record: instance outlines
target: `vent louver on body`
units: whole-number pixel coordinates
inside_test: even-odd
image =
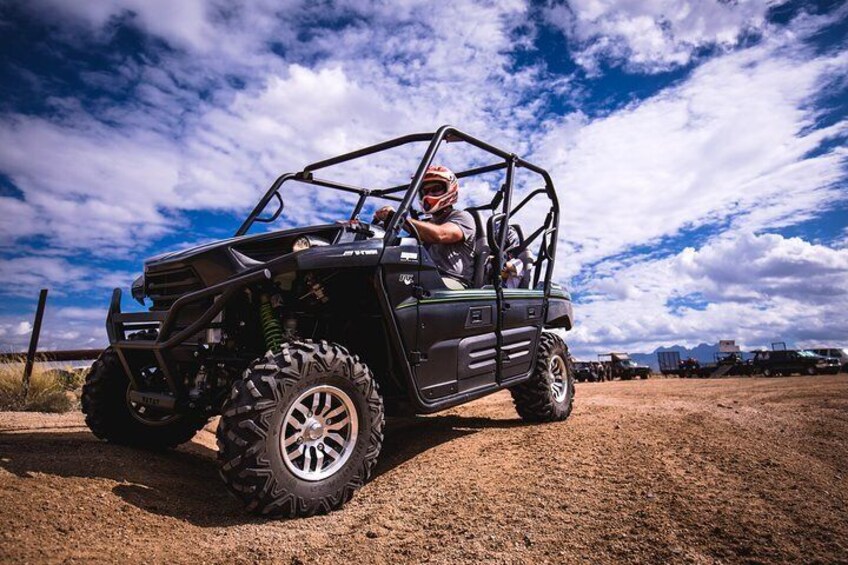
[[[158,271],[146,274],[146,287],[147,295],[153,302],[152,310],[164,310],[170,308],[174,301],[186,293],[202,289],[203,283],[190,266],[181,268]]]

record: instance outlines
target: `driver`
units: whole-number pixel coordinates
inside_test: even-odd
[[[473,277],[474,247],[476,232],[475,222],[469,212],[453,208],[458,199],[459,184],[456,175],[446,167],[436,165],[428,168],[424,176],[420,193],[422,210],[431,216],[430,220],[409,218],[405,221],[415,228],[434,263],[443,275],[444,282],[450,289],[462,289],[468,287]],[[387,222],[396,211],[390,206],[384,206],[375,213],[373,222]]]

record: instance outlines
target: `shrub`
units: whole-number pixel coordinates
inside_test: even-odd
[[[72,381],[55,370],[44,370],[36,365],[31,376],[29,391],[25,402],[23,396],[23,363],[6,363],[0,365],[0,410],[9,411],[66,412],[74,408],[76,404],[76,396],[66,388]]]

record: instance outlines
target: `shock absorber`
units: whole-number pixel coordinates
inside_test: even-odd
[[[263,337],[267,350],[276,351],[281,347],[283,340],[283,331],[282,326],[275,313],[274,308],[267,294],[261,294],[260,299],[259,314]]]

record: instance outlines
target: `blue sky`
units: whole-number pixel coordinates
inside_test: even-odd
[[[801,345],[848,345],[848,181],[846,177],[848,117],[848,10],[843,2],[608,0],[527,3],[518,1],[384,2],[211,1],[117,0],[110,2],[0,1],[0,349],[20,349],[27,340],[38,287],[52,289],[42,342],[45,347],[96,347],[105,344],[103,321],[111,287],[129,285],[145,258],[168,249],[229,236],[275,175],[330,155],[384,139],[449,123],[515,151],[551,170],[564,207],[556,278],[574,291],[577,325],[569,338],[574,351],[590,358],[600,349],[650,350],[658,346],[735,339],[750,348],[780,340]],[[330,193],[316,196],[290,195],[287,222],[307,222],[332,215],[338,208]],[[349,173],[384,185],[408,177],[408,155]],[[464,187],[467,199],[490,187],[472,184]]]

